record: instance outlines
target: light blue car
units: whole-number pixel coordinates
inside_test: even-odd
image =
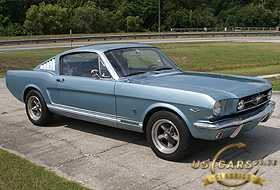
[[[229,137],[234,138],[239,134],[253,129],[258,123],[267,121],[275,107],[275,102],[271,101],[272,91],[272,84],[266,80],[248,77],[183,71],[159,50],[155,47],[150,45],[133,43],[103,43],[69,50],[51,58],[33,69],[18,71],[8,71],[6,77],[6,84],[11,93],[19,100],[25,103],[27,116],[34,125],[45,125],[51,122],[54,114],[63,115],[69,117],[129,130],[146,133],[147,141],[156,155],[166,160],[178,160],[189,154],[194,146],[194,139],[218,140]]]

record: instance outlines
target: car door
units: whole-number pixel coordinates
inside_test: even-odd
[[[113,126],[116,126],[116,115],[114,91],[115,81],[110,77],[109,73],[101,62],[100,57],[95,53],[76,53],[74,54],[68,54],[61,57],[60,62],[60,75],[57,81],[57,86],[59,93],[61,109],[65,115],[77,118]],[[92,77],[91,72],[92,70],[98,71],[96,76]]]

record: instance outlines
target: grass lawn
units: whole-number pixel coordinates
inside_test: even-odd
[[[207,42],[203,43],[199,43],[180,43],[152,44],[158,47],[169,57],[184,70],[200,71],[205,72],[212,72],[237,75],[252,76],[256,76],[272,74],[280,74],[280,45],[277,43],[258,43],[236,42]],[[30,50],[6,52],[0,53],[0,77],[5,77],[6,70],[15,69],[24,69],[33,68],[42,62],[55,55],[70,48],[56,48],[54,49]]]
[[[84,187],[80,184],[76,182],[67,180],[67,179],[57,176],[54,172],[48,171],[43,167],[32,163],[27,160],[20,157],[14,154],[8,152],[4,150],[0,149],[0,189],[18,189],[16,190],[25,189],[53,189],[57,190],[58,189],[65,190],[65,189],[69,190],[71,189],[76,190],[89,189]]]
[[[272,84],[273,82],[274,87],[273,85],[273,90],[280,91],[280,78],[272,77],[274,78],[270,78],[268,79]]]
[[[184,70],[200,71],[205,72],[219,72],[229,74],[234,74],[252,76],[280,73],[280,59],[279,55],[280,51],[280,45],[277,43],[257,43],[235,42],[208,42],[206,43],[198,43],[156,44],[161,50]]]
[[[188,70],[206,72],[210,72],[237,75],[250,76],[254,77],[263,75],[278,74],[280,73],[280,59],[279,55],[280,51],[280,45],[277,43],[257,43],[235,42],[208,42],[206,43],[196,43],[156,44],[162,51],[184,70]],[[268,80],[274,84],[273,90],[280,90],[280,79],[275,78],[271,78]]]
[[[67,50],[71,48],[57,48],[59,49],[53,48],[55,49],[40,49],[34,50],[14,51],[0,53],[0,77],[5,77],[7,70],[17,70],[34,68],[35,67],[44,61],[56,55],[61,52],[62,52]]]

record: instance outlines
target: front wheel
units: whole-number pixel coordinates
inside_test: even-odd
[[[33,124],[38,125],[40,126],[45,125],[51,122],[53,118],[53,114],[51,113],[47,107],[45,102],[42,96],[39,92],[35,90],[31,90],[27,95],[26,97],[25,106],[27,115],[29,119]]]
[[[194,139],[190,133],[185,123],[180,117],[173,113],[168,111],[160,111],[153,114],[149,120],[147,125],[146,132],[147,140],[151,148],[158,157],[168,160],[176,161],[181,159],[191,152],[193,145]]]

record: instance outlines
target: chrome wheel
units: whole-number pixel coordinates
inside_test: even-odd
[[[27,102],[27,106],[28,112],[31,118],[32,119],[36,121],[40,119],[42,115],[42,106],[40,100],[35,96],[30,96]]]
[[[25,99],[25,106],[27,115],[29,119],[33,124],[41,126],[45,125],[51,122],[53,118],[53,113],[50,112],[43,97],[40,92],[39,92],[36,90],[32,90],[28,92]]]
[[[151,135],[153,143],[157,149],[161,152],[165,154],[171,154],[175,152],[179,146],[180,140],[179,133],[177,128],[170,120],[164,119],[160,119],[155,122],[152,127]]]
[[[147,124],[146,131],[147,140],[151,148],[158,157],[168,160],[177,161],[183,158],[191,152],[193,148],[194,139],[190,133],[186,124],[178,115],[169,111],[165,110],[161,110],[154,113],[149,119]]]

